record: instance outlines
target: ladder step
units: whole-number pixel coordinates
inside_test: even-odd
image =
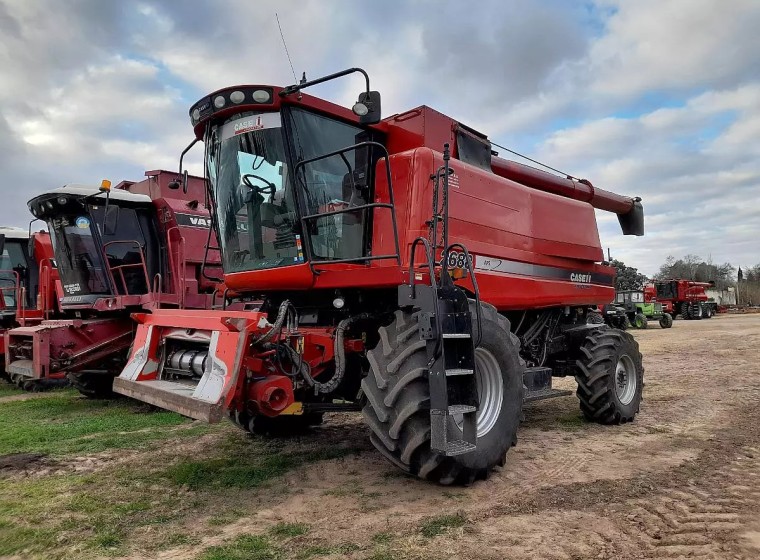
[[[467,453],[476,449],[476,445],[466,441],[462,440],[456,440],[454,441],[447,442],[445,453],[446,456],[450,456],[459,455]]]
[[[474,374],[474,370],[470,369],[458,368],[454,368],[452,369],[445,369],[445,373],[447,377],[452,376],[466,375],[470,375]]]
[[[472,336],[468,333],[443,333],[442,336],[443,339],[468,339]]]
[[[468,405],[449,405],[448,408],[448,414],[465,414],[474,412],[478,409],[474,406]]]

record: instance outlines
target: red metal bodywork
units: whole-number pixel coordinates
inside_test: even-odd
[[[139,182],[123,181],[114,188],[151,197],[156,213],[158,231],[166,264],[166,277],[147,278],[144,253],[140,250],[142,263],[108,267],[108,274],[113,286],[119,286],[125,267],[141,267],[145,272],[148,291],[142,294],[105,295],[93,302],[79,303],[76,298],[66,297],[58,281],[56,299],[64,317],[34,323],[20,322],[24,326],[7,331],[3,341],[10,351],[5,356],[6,370],[32,380],[65,378],[66,373],[89,369],[109,370],[108,358],[127,352],[134,335],[134,326],[129,313],[140,309],[149,311],[165,307],[209,308],[211,304],[216,283],[204,277],[201,272],[210,226],[208,211],[204,206],[205,190],[204,179],[189,176],[187,193],[169,188],[168,184],[177,177],[177,173],[159,170],[146,172],[146,179]],[[209,275],[221,274],[219,250],[210,250],[207,259]]]
[[[315,274],[308,262],[262,270],[225,273],[224,284],[239,293],[298,292],[338,289],[391,290],[408,281],[410,252],[414,239],[428,236],[433,206],[433,178],[443,163],[442,150],[445,142],[452,148],[449,200],[449,240],[466,246],[474,258],[474,268],[481,299],[504,311],[602,305],[614,300],[614,268],[606,265],[597,230],[594,207],[624,215],[632,211],[638,201],[593,187],[589,182],[570,180],[489,155],[490,167],[466,163],[459,159],[458,132],[464,128],[471,137],[473,132],[451,118],[425,106],[389,117],[369,128],[384,135],[393,188],[400,258],[351,263],[319,264]],[[253,312],[159,310],[152,314],[135,316],[139,326],[127,366],[114,383],[114,391],[200,419],[215,421],[229,414],[293,414],[293,393],[284,388],[286,379],[271,351],[252,343],[270,327],[265,314]],[[196,105],[219,122],[241,111],[278,111],[285,106],[297,106],[357,125],[360,119],[347,109],[305,94],[281,96],[282,88],[267,86],[239,86],[214,92]],[[197,386],[164,380],[161,376],[165,345],[172,340],[193,344],[204,340],[211,360]],[[335,361],[333,345],[337,335],[335,325],[320,327],[299,327],[297,333],[277,334],[275,340],[288,342],[310,366],[316,378]],[[374,208],[372,218],[372,256],[396,253],[392,214],[388,208]],[[217,111],[211,108],[214,97],[237,88],[272,87],[270,103],[231,105]],[[392,202],[385,172],[386,159],[379,160],[374,173],[374,203]],[[347,338],[343,345],[347,354],[364,351],[364,339]],[[196,138],[202,141],[207,128],[203,118],[194,127]],[[419,265],[412,273],[423,283],[428,273]],[[472,292],[472,279],[463,278],[458,285]]]
[[[673,279],[673,280],[656,281],[652,287],[655,291],[657,301],[663,304],[663,311],[673,314],[681,313],[681,306],[685,303],[698,303],[707,302],[709,298],[705,292],[706,289],[714,286],[714,283],[704,282],[700,282],[684,279]],[[670,291],[668,295],[663,295],[663,287],[669,287]]]
[[[59,311],[56,296],[61,287],[56,269],[53,265],[54,259],[54,252],[49,234],[44,231],[31,233],[31,241],[33,245],[34,264],[37,268],[37,286],[25,286],[16,271],[6,271],[13,273],[15,280],[15,286],[0,288],[0,311],[14,311],[11,318],[6,312],[4,323],[0,327],[0,369],[4,370],[5,366],[6,342],[6,333],[11,328],[19,326],[28,326],[38,324],[45,319],[56,316]],[[16,305],[13,310],[7,309],[4,296],[9,291],[13,292]],[[32,298],[37,304],[33,307],[27,306],[28,290],[33,290]]]

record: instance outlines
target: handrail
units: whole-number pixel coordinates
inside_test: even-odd
[[[148,274],[146,261],[142,247],[138,241],[134,240],[117,240],[108,242],[103,245],[103,252],[105,256],[106,268],[113,286],[117,288],[113,272],[118,270],[124,289],[125,295],[130,295],[123,269],[140,267],[144,275],[146,290],[151,291],[151,281]],[[107,249],[112,245],[117,245],[120,244],[130,244],[138,248],[141,262],[112,266],[108,260],[108,256]],[[116,295],[118,295],[118,288]]]
[[[39,263],[38,276],[39,280],[38,293],[40,297],[40,305],[45,319],[48,319],[51,309],[50,294],[52,279],[52,269],[53,271],[52,259],[48,258],[43,258]]]
[[[298,161],[293,172],[298,182],[299,170],[308,164],[338,155],[346,163],[349,173],[353,171],[344,154],[366,146],[378,147],[385,155],[384,159],[388,189],[389,203],[371,203],[318,214],[305,215],[300,219],[304,233],[304,246],[312,273],[317,273],[314,269],[314,264],[331,264],[355,262],[362,262],[371,260],[396,259],[400,267],[401,259],[399,238],[389,158],[389,153],[386,147],[381,143],[372,141],[366,141],[304,160]],[[372,257],[359,257],[343,259],[326,259],[314,261],[314,255],[312,250],[310,237],[306,234],[308,230],[306,222],[323,217],[352,212],[359,212],[376,208],[388,208],[391,212],[396,254],[381,255]],[[304,190],[308,192],[307,187],[304,180],[303,185]]]
[[[162,277],[160,273],[155,273],[153,281],[153,295],[155,306],[158,310],[161,306],[162,282]]]
[[[21,289],[20,276],[17,271],[10,269],[6,269],[4,270],[0,270],[0,274],[9,274],[13,276],[13,279],[0,279],[0,281],[4,280],[8,282],[13,282],[13,287],[4,287],[0,286],[0,309],[6,309],[5,298],[5,291],[12,291],[16,299],[15,303],[16,305],[16,314],[18,318],[22,313]]]
[[[184,306],[185,299],[186,277],[185,279],[186,267],[185,238],[182,235],[178,226],[172,226],[166,230],[167,242],[167,251],[169,255],[171,272],[178,303],[182,309]],[[179,241],[176,246],[172,236],[176,231]],[[174,254],[176,248],[176,259]]]

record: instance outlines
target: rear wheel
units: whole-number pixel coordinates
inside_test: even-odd
[[[705,305],[703,309],[703,318],[708,319],[710,319],[713,315],[713,311],[711,306],[707,305]]]
[[[660,318],[659,322],[660,326],[664,329],[669,328],[671,328],[673,324],[673,317],[668,313],[664,313],[662,317]]]
[[[639,410],[643,386],[643,370],[642,359],[637,342],[630,334],[613,329],[600,329],[588,335],[581,348],[581,358],[576,361],[577,370],[576,379],[578,384],[577,395],[580,401],[580,408],[587,419],[603,424],[619,424],[632,421]]]
[[[398,310],[391,325],[379,329],[380,343],[368,353],[370,372],[361,384],[366,398],[363,415],[371,430],[370,438],[374,446],[391,462],[405,471],[424,479],[444,484],[468,484],[477,479],[485,479],[495,466],[504,464],[507,451],[515,444],[522,407],[523,391],[522,375],[524,367],[519,357],[519,341],[510,331],[509,321],[498,313],[492,305],[482,303],[481,307],[483,324],[481,345],[475,350],[475,376],[480,404],[476,415],[477,423],[476,449],[466,454],[449,457],[430,449],[430,414],[426,343],[420,339],[417,315]],[[461,429],[455,416],[451,418],[450,430]],[[475,303],[470,301],[470,310],[474,319],[476,315]]]
[[[96,370],[84,370],[73,373],[68,373],[67,376],[72,386],[80,392],[83,396],[93,399],[107,399],[116,397],[112,390],[114,376],[106,371]]]

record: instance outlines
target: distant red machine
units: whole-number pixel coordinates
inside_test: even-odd
[[[108,396],[113,379],[123,366],[135,332],[130,315],[133,311],[167,308],[205,309],[210,306],[218,280],[203,268],[204,261],[220,274],[219,250],[209,252],[207,245],[216,238],[211,235],[209,216],[205,203],[204,179],[189,176],[186,191],[171,189],[178,174],[166,171],[148,171],[145,180],[138,182],[123,181],[113,189],[71,185],[42,194],[29,201],[28,206],[34,216],[45,221],[52,235],[58,274],[57,298],[63,317],[11,329],[6,334],[6,370],[14,382],[28,390],[38,390],[49,380],[67,377],[86,396]]]
[[[679,313],[684,319],[695,320],[706,318],[711,318],[717,311],[717,304],[711,301],[705,292],[707,288],[714,287],[715,282],[700,282],[684,279],[671,279],[673,280],[656,281],[653,285],[647,286],[650,296],[653,292],[658,302],[662,303],[664,311],[671,314],[674,320]]]
[[[21,325],[34,325],[54,315],[58,309],[55,293],[55,284],[58,278],[53,259],[54,255],[50,235],[43,231],[31,233],[21,228],[0,227],[0,375],[5,376],[5,331]]]

